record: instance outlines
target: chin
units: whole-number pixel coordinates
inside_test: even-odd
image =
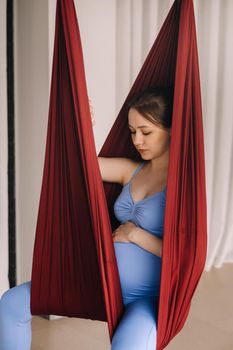
[[[148,151],[146,152],[139,152],[140,155],[142,159],[147,160],[151,160],[152,158],[149,152]]]

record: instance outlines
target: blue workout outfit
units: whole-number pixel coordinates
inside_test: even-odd
[[[119,273],[125,311],[112,339],[111,350],[155,350],[156,344],[156,333],[157,313],[155,305],[157,305],[160,285],[161,258],[151,253],[139,246],[131,242],[127,243],[114,242],[114,246]],[[10,289],[3,294],[0,303],[0,350],[29,350],[31,343],[31,320],[32,316],[30,310],[30,294],[31,282],[29,281]],[[114,205],[114,211],[117,219],[123,224],[127,221],[131,221],[138,226],[152,234],[162,238],[163,232],[164,213],[166,201],[166,187],[161,191],[153,194],[139,201],[134,201],[131,192],[131,183],[133,178],[144,165],[147,162],[142,162],[133,174],[129,182],[123,186],[122,190]]]

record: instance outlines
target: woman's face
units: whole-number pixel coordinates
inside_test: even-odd
[[[160,157],[161,155],[169,149],[170,143],[170,129],[164,129],[159,126],[154,124],[145,118],[134,108],[130,108],[128,116],[128,124],[132,137],[132,141],[135,147],[140,154],[143,159],[148,160]]]

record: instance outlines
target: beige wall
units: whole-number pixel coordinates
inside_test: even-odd
[[[16,223],[17,257],[17,284],[29,279],[31,276],[31,271],[33,247],[41,182],[44,158],[46,129],[47,125],[48,96],[49,92],[48,83],[48,6],[47,1],[25,0],[19,0],[15,2],[14,14],[15,14],[14,32],[15,38],[15,127],[16,163]]]
[[[8,245],[8,153],[7,130],[7,73],[6,50],[6,0],[2,0],[0,3],[0,297],[5,290],[9,288],[8,271],[8,260],[9,256],[8,251],[9,246]]]

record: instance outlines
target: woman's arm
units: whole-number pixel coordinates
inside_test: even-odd
[[[107,158],[109,157],[98,157],[98,159],[101,175],[103,181],[110,182],[114,182],[123,185],[127,182],[131,175],[138,165],[138,162],[135,161],[127,158],[113,157]]]
[[[102,180],[106,182],[112,182],[121,184],[123,186],[129,179],[131,175],[136,168],[139,164],[139,163],[127,158],[119,157],[98,157],[98,161],[100,169]],[[91,116],[92,123],[93,127],[95,125],[95,121],[93,108],[91,100],[89,98],[89,104]]]
[[[121,157],[98,157],[98,161],[100,169],[101,175],[103,181],[108,182],[118,183],[122,185],[123,186],[129,179],[133,172],[140,163],[130,159]],[[92,123],[93,127],[95,125],[95,121],[93,108],[91,100],[89,98],[89,104],[91,116]]]
[[[162,239],[158,237],[139,227],[135,227],[135,229],[131,231],[130,238],[131,242],[136,244],[155,255],[159,257],[163,256],[162,255]]]
[[[159,257],[163,256],[162,255],[162,239],[141,228],[137,226],[132,222],[131,221],[127,221],[114,230],[113,235],[113,241],[122,243],[126,242],[130,242],[134,243],[148,251],[153,254]]]

